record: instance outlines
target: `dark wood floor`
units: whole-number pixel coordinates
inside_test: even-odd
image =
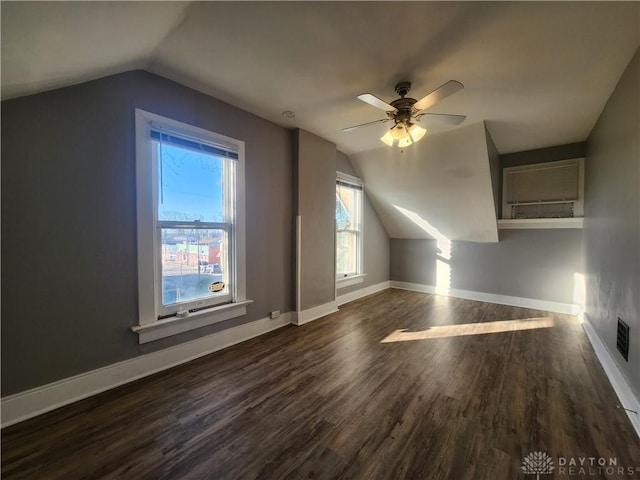
[[[388,290],[342,307],[339,312],[301,327],[290,326],[211,355],[8,428],[2,432],[2,479],[308,479],[535,479],[535,475],[523,475],[522,458],[534,450],[548,453],[556,463],[556,472],[539,478],[635,478],[631,476],[560,474],[557,457],[616,457],[619,466],[640,466],[640,443],[604,374],[581,327],[574,317],[398,290]],[[533,318],[527,323],[508,322]]]

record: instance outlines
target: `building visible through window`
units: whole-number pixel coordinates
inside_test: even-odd
[[[138,257],[140,326],[152,325],[160,320],[206,313],[213,307],[225,305],[236,310],[208,321],[199,320],[194,326],[220,321],[244,313],[242,309],[233,306],[246,301],[244,263],[243,153],[245,148],[242,142],[146,112],[138,110],[136,124],[137,139]],[[167,330],[167,335],[186,329],[172,327],[172,331]]]
[[[161,291],[159,307],[160,315],[173,314],[176,306],[187,309],[195,302],[218,303],[230,300],[232,269],[230,258],[232,236],[234,192],[233,178],[237,153],[190,140],[152,128],[151,133],[154,162],[157,166],[157,228],[160,238],[160,275]]]

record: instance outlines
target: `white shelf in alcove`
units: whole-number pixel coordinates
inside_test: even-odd
[[[576,228],[583,228],[583,217],[577,218],[553,218],[531,219],[498,219],[498,229],[546,229],[557,228],[561,229]]]

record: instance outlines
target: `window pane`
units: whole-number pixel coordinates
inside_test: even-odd
[[[158,182],[158,219],[166,221],[193,221],[224,222],[224,165],[227,160],[222,158],[171,145],[154,142],[157,148]]]
[[[183,229],[161,228],[161,237],[162,304],[166,306],[171,304],[215,297],[229,294],[228,249],[228,235],[224,230],[214,229],[199,229],[195,228]]]
[[[358,219],[356,218],[357,212],[357,198],[359,191],[354,189],[339,185],[336,185],[336,227],[338,230],[345,229],[357,229],[357,225]]]
[[[352,187],[345,185],[338,181],[336,187],[336,271],[338,277],[343,277],[349,275],[354,275],[359,273],[360,235],[360,223],[362,191],[360,187]]]
[[[337,232],[336,241],[336,261],[337,275],[340,276],[357,273],[357,234],[353,232]]]

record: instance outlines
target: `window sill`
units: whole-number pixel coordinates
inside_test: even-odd
[[[561,229],[576,228],[583,228],[584,219],[581,217],[576,217],[572,218],[551,218],[529,219],[502,219],[498,220],[498,229],[548,229],[557,228]]]
[[[186,317],[173,317],[142,325],[132,326],[131,330],[138,334],[140,344],[146,343],[188,331],[208,325],[245,315],[247,305],[253,303],[252,299],[234,303],[217,306],[204,310],[191,313]]]
[[[351,276],[338,278],[336,281],[336,285],[337,289],[339,289],[353,285],[355,285],[363,282],[366,274],[360,274],[356,275]]]

